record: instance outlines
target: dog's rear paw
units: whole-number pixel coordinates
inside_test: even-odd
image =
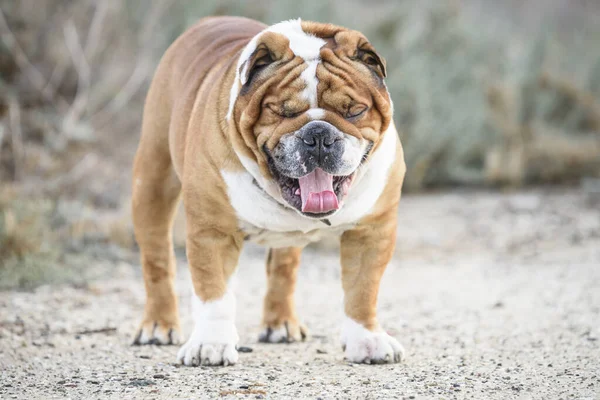
[[[133,341],[133,345],[176,345],[181,343],[181,330],[177,324],[171,324],[154,321],[144,321],[137,332]]]
[[[259,342],[268,343],[290,343],[300,341],[304,341],[308,335],[307,328],[295,321],[287,321],[277,327],[266,326],[259,335]]]
[[[234,365],[238,360],[238,353],[235,347],[235,344],[207,344],[199,343],[193,340],[190,340],[180,348],[177,357],[178,362],[187,366],[197,366],[201,365],[206,366],[215,366],[224,365],[222,366]]]
[[[352,320],[348,319],[344,324],[342,334],[342,343],[345,350],[345,357],[348,361],[356,363],[378,364],[391,363],[397,363],[402,361],[404,357],[404,350],[401,344],[394,338],[382,330],[373,332],[368,330],[361,325]]]

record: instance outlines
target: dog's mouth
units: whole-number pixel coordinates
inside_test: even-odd
[[[340,208],[347,193],[351,185],[354,174],[343,176],[335,176],[326,172],[319,168],[315,168],[312,172],[302,177],[296,179],[278,174],[276,178],[280,188],[283,199],[294,208],[303,214],[315,218],[321,218],[329,216],[333,214]]]
[[[269,169],[279,186],[282,197],[290,206],[306,216],[319,219],[330,216],[340,209],[352,183],[355,171],[349,175],[341,176],[331,174],[318,167],[311,172],[299,178],[295,178],[287,176],[281,173],[276,167],[270,152],[266,151]]]

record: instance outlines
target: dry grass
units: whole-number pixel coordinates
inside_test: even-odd
[[[51,280],[56,274],[56,250],[48,247],[51,232],[48,228],[49,223],[50,207],[49,201],[19,201],[16,194],[5,188],[0,195],[0,288],[15,287],[27,287]]]

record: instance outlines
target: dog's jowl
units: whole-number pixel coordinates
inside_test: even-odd
[[[261,342],[290,342],[304,340],[307,331],[298,318],[292,296],[302,247],[331,234],[341,238],[341,259],[345,317],[341,325],[345,357],[352,362],[391,363],[402,360],[403,347],[382,329],[375,313],[380,279],[394,251],[397,211],[405,168],[402,149],[392,118],[393,105],[384,82],[387,64],[362,33],[329,24],[290,20],[269,27],[249,19],[229,17],[204,18],[175,41],[160,62],[147,97],[140,143],[135,159],[133,179],[133,219],[140,250],[147,297],[143,320],[135,338],[135,344],[176,344],[182,339],[174,281],[176,267],[171,232],[174,212],[180,199],[184,201],[187,225],[187,253],[194,291],[192,305],[195,327],[176,356],[185,365],[229,365],[238,362],[235,294],[232,278],[245,239],[269,247]]]

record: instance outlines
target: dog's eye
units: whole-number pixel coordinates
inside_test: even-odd
[[[358,119],[368,110],[368,106],[367,106],[363,104],[355,104],[349,106],[344,116],[346,120],[354,121]]]
[[[285,118],[294,118],[302,114],[302,111],[298,112],[299,111],[288,110],[284,110],[281,115],[282,116]]]
[[[284,118],[294,118],[298,116],[304,112],[305,111],[299,111],[288,108],[282,106],[278,106],[272,103],[270,103],[266,105],[269,110],[278,115]]]

